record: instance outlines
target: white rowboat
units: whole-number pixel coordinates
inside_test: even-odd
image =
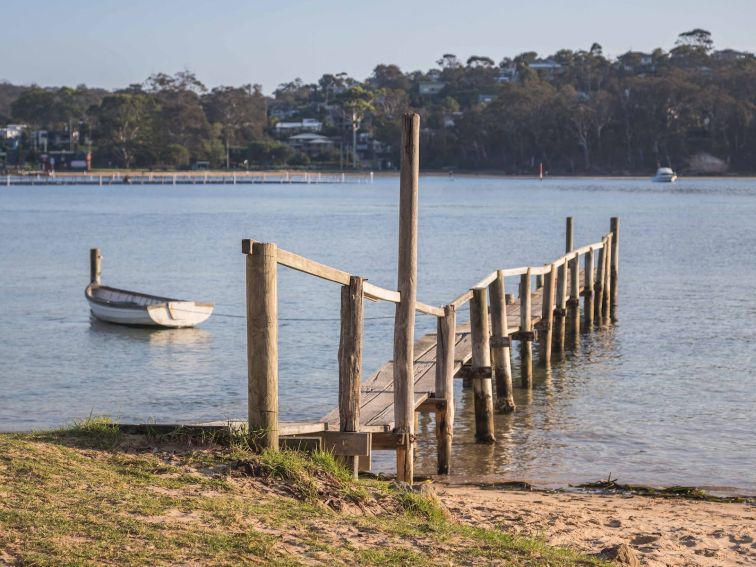
[[[213,312],[214,305],[210,303],[180,300],[109,287],[101,284],[101,255],[99,249],[93,249],[91,253],[92,281],[85,290],[85,295],[93,315],[99,320],[123,325],[174,328],[193,327],[207,320]]]

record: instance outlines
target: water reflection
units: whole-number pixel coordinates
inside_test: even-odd
[[[96,333],[109,339],[147,343],[151,346],[171,346],[175,345],[188,346],[192,345],[196,346],[209,343],[212,339],[212,333],[202,328],[190,328],[168,329],[126,326],[113,324],[99,320],[90,314],[90,332]]]

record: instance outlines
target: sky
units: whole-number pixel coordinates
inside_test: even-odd
[[[322,74],[344,72],[360,80],[367,78],[378,63],[395,63],[406,71],[431,69],[443,53],[452,53],[464,60],[471,55],[486,55],[497,61],[530,50],[545,56],[562,48],[588,49],[594,41],[601,44],[606,55],[615,56],[629,50],[671,49],[678,34],[698,27],[710,30],[716,46],[756,52],[756,0],[600,0],[469,0],[452,2],[445,0],[245,0],[0,0],[0,27],[3,47],[0,57],[0,81],[51,86],[84,84],[112,89],[143,81],[152,73],[192,70],[208,87],[260,83],[265,93],[271,93],[279,84],[298,78],[314,83]]]

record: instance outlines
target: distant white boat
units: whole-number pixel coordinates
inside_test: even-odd
[[[194,327],[208,319],[213,311],[214,305],[210,303],[180,300],[109,287],[101,284],[100,254],[98,249],[92,249],[92,273],[91,282],[84,291],[92,313],[96,318],[107,322],[125,325],[170,328]]]
[[[652,181],[657,182],[673,182],[677,180],[677,176],[671,168],[663,167],[657,170],[656,175],[652,179]]]

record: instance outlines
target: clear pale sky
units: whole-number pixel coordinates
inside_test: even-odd
[[[3,49],[0,58],[0,79],[22,84],[71,85],[81,84],[113,88],[143,81],[150,73],[192,69],[206,85],[260,83],[269,94],[278,84],[299,77],[310,83],[325,73],[343,71],[361,80],[367,77],[377,63],[395,63],[406,71],[430,68],[443,53],[453,53],[464,60],[472,54],[490,56],[496,61],[531,49],[544,56],[561,48],[588,49],[593,42],[599,42],[609,56],[630,50],[671,49],[678,34],[699,26],[712,32],[716,46],[756,51],[756,0],[595,0],[470,0],[453,2],[444,0],[264,0],[120,0],[3,0],[0,4],[0,25]]]

